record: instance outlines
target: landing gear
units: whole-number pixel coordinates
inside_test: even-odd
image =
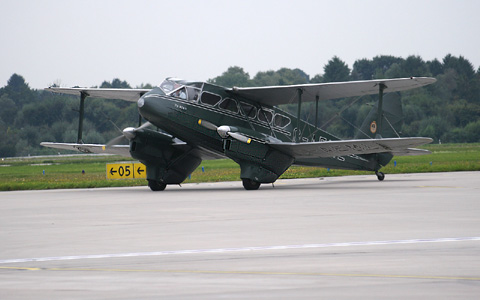
[[[379,172],[377,171],[375,172],[379,181],[383,181],[385,178],[385,174],[383,172]]]
[[[162,191],[166,188],[166,184],[158,181],[152,180],[148,180],[148,185],[152,191]]]
[[[242,181],[243,185],[246,190],[257,190],[259,188],[261,183],[257,182],[247,178],[243,178]]]

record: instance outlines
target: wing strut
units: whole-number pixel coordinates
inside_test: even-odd
[[[303,90],[300,88],[297,89],[298,97],[298,102],[297,121],[297,134],[295,138],[297,143],[301,140],[300,134],[301,135],[300,129],[301,117],[301,110],[302,98]]]
[[[85,100],[88,95],[86,92],[82,91],[81,90],[80,97],[79,116],[79,123],[78,130],[77,143],[79,144],[83,144],[82,136],[83,132],[83,128],[84,110],[84,106]]]
[[[384,89],[388,87],[383,83],[380,83],[379,86],[379,100],[377,114],[377,120],[378,122],[376,130],[378,132],[376,136],[376,138],[382,138],[381,135],[382,126],[383,120],[383,99]]]

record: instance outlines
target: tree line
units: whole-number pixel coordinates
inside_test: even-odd
[[[377,79],[427,76],[436,78],[437,82],[430,86],[401,93],[404,116],[404,122],[398,133],[402,136],[422,136],[431,137],[437,142],[451,143],[468,142],[480,142],[480,68],[476,71],[467,58],[448,54],[441,60],[424,61],[420,56],[410,56],[406,58],[385,55],[355,61],[351,68],[338,57],[334,57],[325,64],[322,73],[311,77],[300,69],[282,68],[278,70],[260,71],[252,77],[239,66],[232,66],[220,75],[207,82],[227,87],[267,86]],[[74,96],[54,94],[41,90],[32,90],[21,75],[13,74],[4,87],[0,91],[0,157],[54,154],[57,150],[42,147],[38,144],[43,141],[62,142],[75,142],[77,137],[79,99]],[[122,129],[129,126],[135,126],[138,122],[137,104],[123,101],[86,98],[83,140],[87,143],[104,143],[121,134]],[[366,96],[354,98],[331,100],[321,102],[317,125],[342,138],[352,138],[376,100],[376,96]],[[98,87],[102,88],[132,88],[127,82],[114,78],[111,82],[105,81]],[[302,117],[313,123],[315,119],[313,103],[307,103],[303,106]],[[281,108],[296,114],[296,106],[287,106]],[[149,83],[138,88],[152,88]]]

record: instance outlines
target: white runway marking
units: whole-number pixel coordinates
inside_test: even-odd
[[[356,246],[388,245],[405,244],[438,243],[468,241],[479,241],[480,237],[460,237],[458,238],[447,238],[425,239],[396,240],[378,241],[349,242],[341,243],[308,244],[300,245],[269,246],[257,247],[222,248],[216,249],[182,250],[150,252],[127,253],[111,254],[86,255],[33,258],[12,259],[0,260],[0,264],[20,263],[31,262],[59,261],[72,260],[103,258],[141,257],[144,256],[160,256],[167,255],[188,254],[219,253],[257,251],[270,250],[304,249],[315,248],[343,247]]]

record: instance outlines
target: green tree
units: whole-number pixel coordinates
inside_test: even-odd
[[[375,71],[372,78],[368,78],[371,79],[381,79],[386,77],[385,72],[394,64],[400,64],[404,61],[403,60],[402,58],[386,55],[380,55],[382,56],[377,56],[372,59],[372,64]]]
[[[34,99],[34,94],[33,92],[25,81],[23,77],[17,74],[13,74],[8,81],[1,94],[7,94],[9,98],[13,100],[19,108],[24,104],[32,102]]]
[[[324,81],[323,76],[320,74],[318,74],[314,76],[310,81],[310,83],[323,83]]]
[[[434,60],[426,62],[429,70],[432,75],[433,76],[437,76],[443,73],[444,69],[443,70],[443,65],[439,60],[435,58]]]
[[[297,69],[282,68],[274,72],[273,70],[262,72],[258,72],[253,79],[252,82],[254,86],[274,86],[304,84],[309,82],[309,77],[303,70]]]
[[[305,84],[309,82],[309,75],[308,75],[303,71],[297,68],[298,69],[280,68],[276,73],[278,74],[279,78],[279,85],[290,85],[301,84]]]
[[[231,66],[221,75],[207,81],[210,83],[225,87],[231,87],[235,86],[242,87],[247,87],[251,85],[250,78],[249,74],[243,70],[243,68],[236,66]]]
[[[0,120],[2,120],[6,125],[11,126],[14,124],[14,121],[16,117],[17,112],[17,108],[14,101],[13,100],[9,98],[8,94],[3,94],[0,98]]]
[[[457,86],[456,92],[459,97],[467,100],[468,101],[474,101],[479,99],[478,91],[479,91],[475,85],[476,78],[475,77],[475,71],[473,66],[470,61],[469,61],[462,56],[457,57],[447,54],[443,60],[444,66],[444,70],[453,69],[457,74],[456,80]]]
[[[341,60],[336,56],[334,56],[324,67],[324,72],[323,79],[324,77],[324,82],[335,82],[348,81],[350,78],[350,70],[347,64]]]
[[[261,72],[257,72],[257,73],[252,80],[253,85],[256,86],[274,86],[279,85],[279,76],[275,71],[271,70],[267,71]]]
[[[123,81],[119,80],[121,79],[115,78],[110,82],[105,81],[101,84],[100,88],[131,88],[131,86],[125,81]]]
[[[426,63],[420,56],[415,56],[411,55],[413,56],[409,56],[403,61],[403,65],[402,65],[404,73],[404,77],[408,77],[415,76],[413,77],[431,76]]]
[[[372,61],[365,58],[364,58],[354,62],[352,72],[352,79],[355,80],[369,80],[373,79],[375,72],[375,67]]]

